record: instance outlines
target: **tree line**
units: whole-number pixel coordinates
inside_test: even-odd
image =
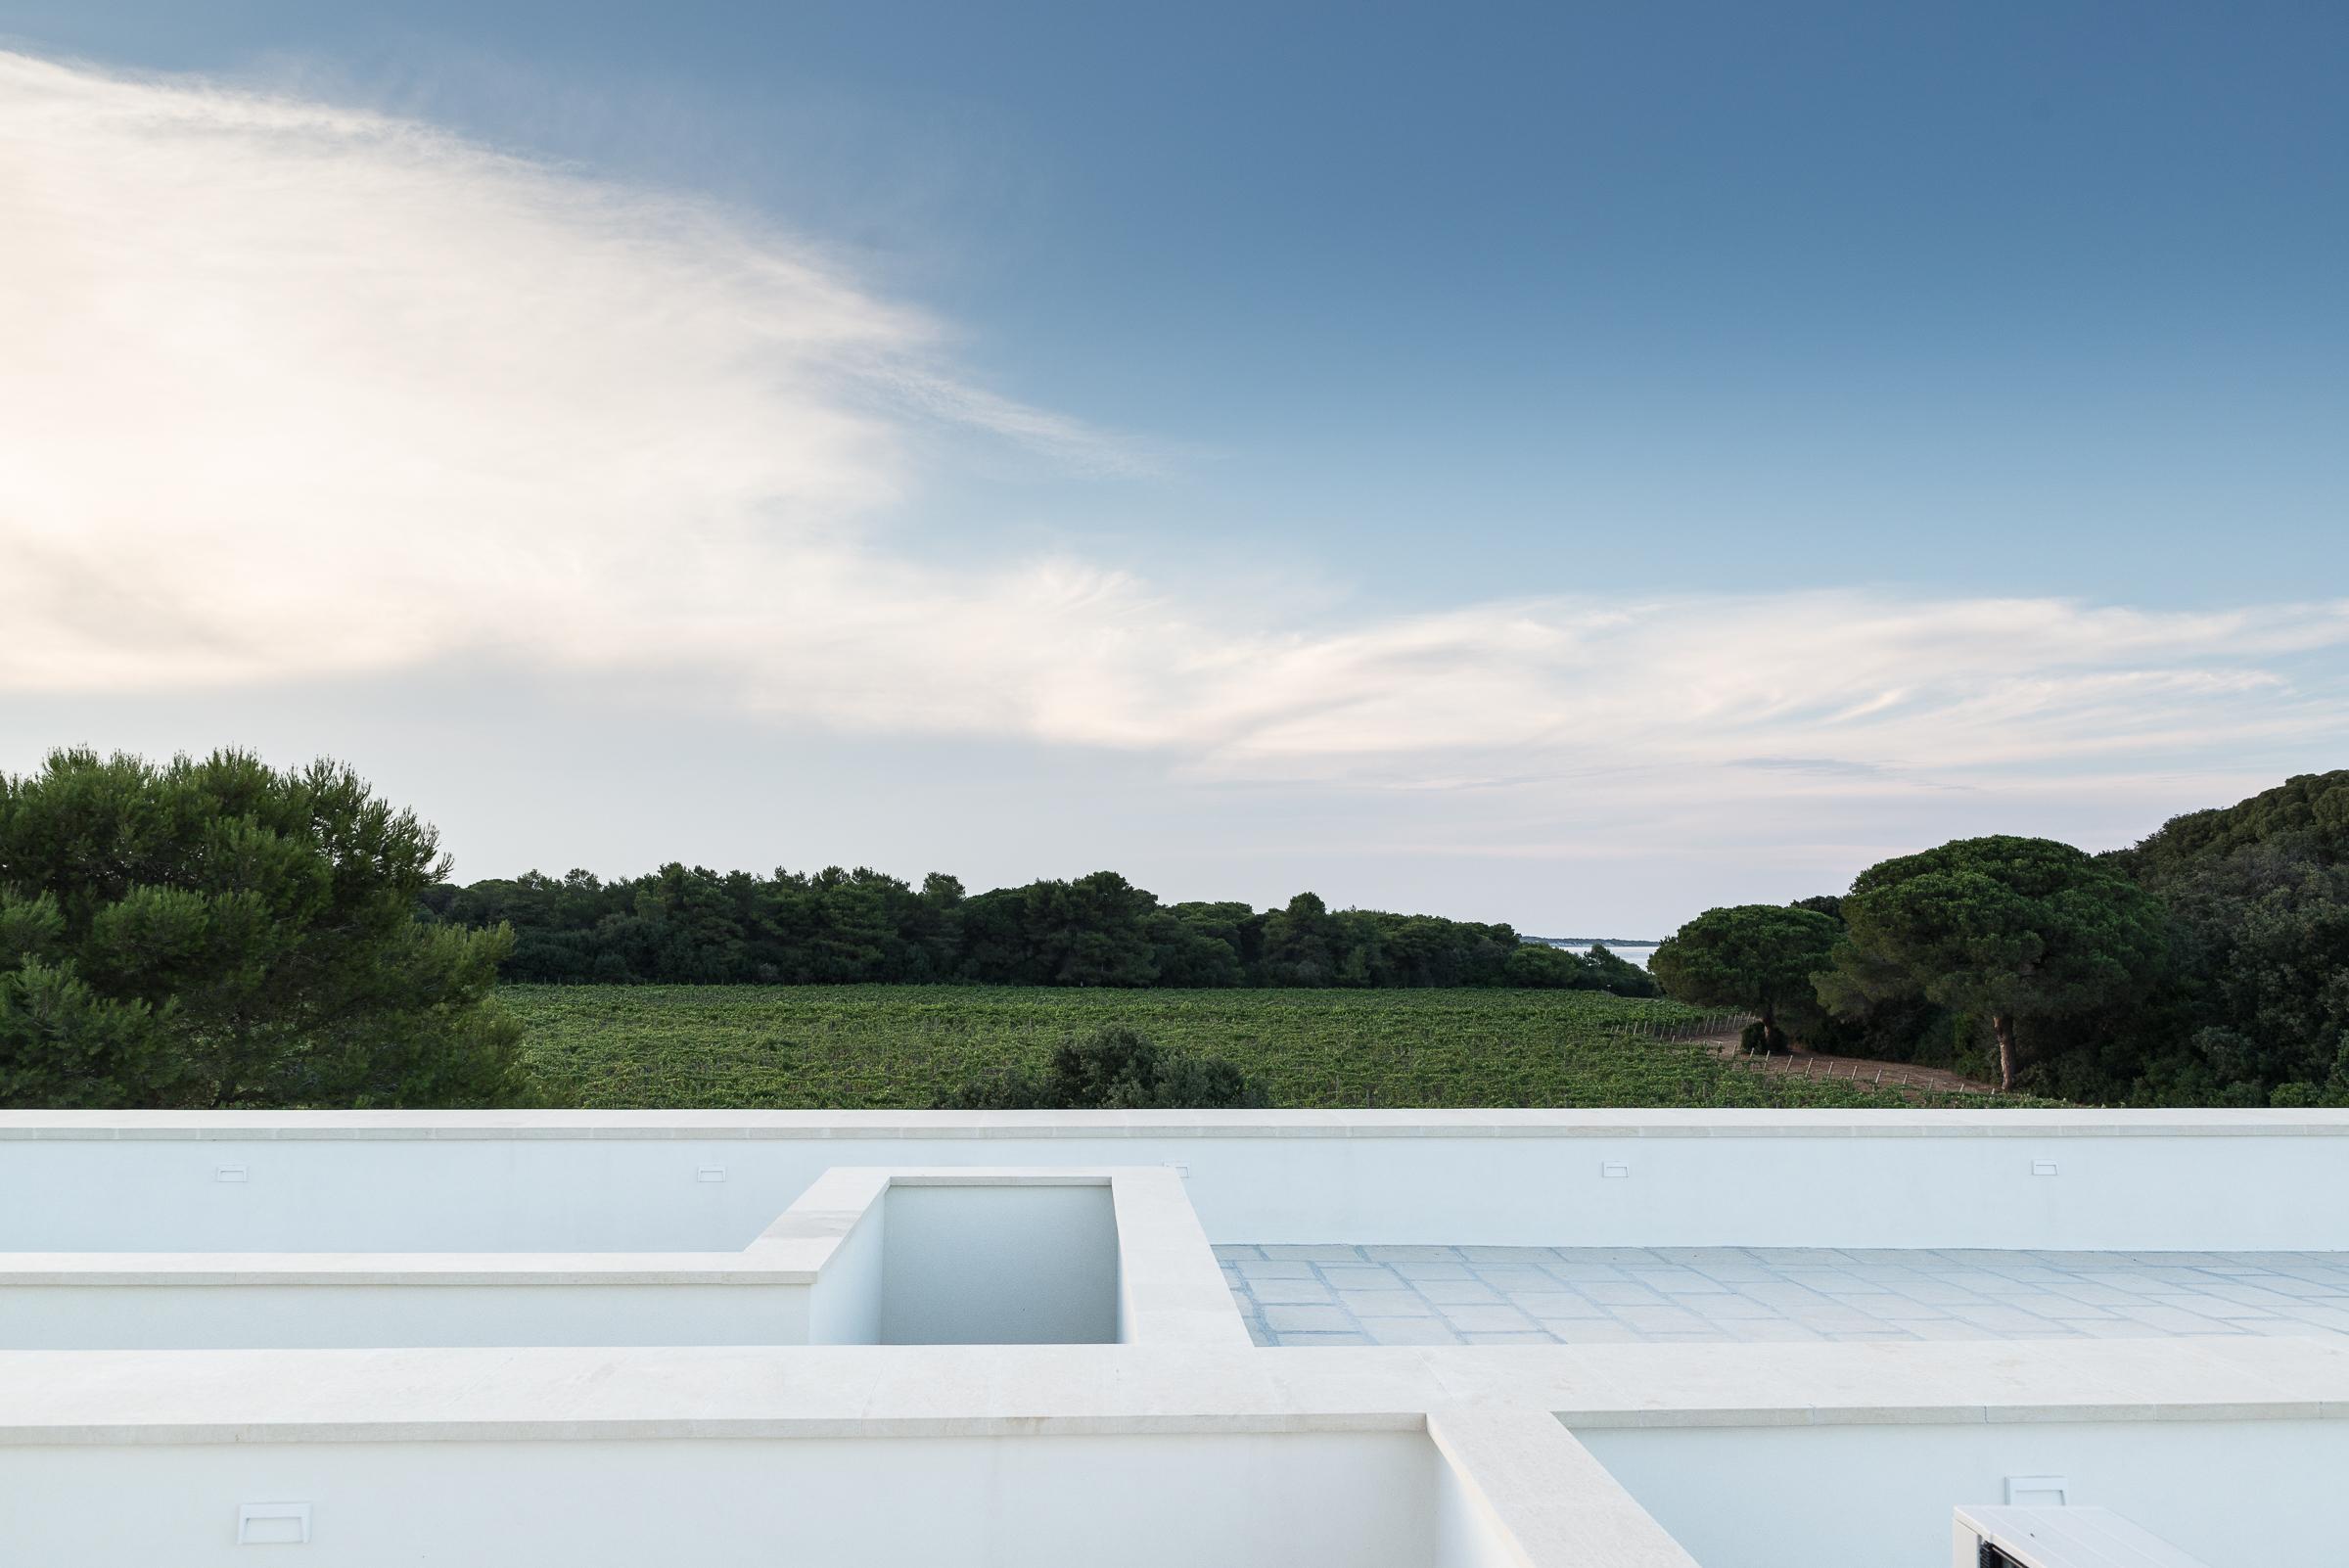
[[[2232,807],[2180,815],[2135,846],[2096,856],[2050,840],[2005,837],[1961,840],[1867,868],[1845,895],[1707,910],[1659,947],[1650,966],[1669,995],[1755,1011],[1749,1044],[1774,1050],[1796,1038],[1821,1051],[1940,1065],[2066,1099],[2107,1103],[2280,1106],[2349,1103],[2349,769],[2297,777]]]
[[[1362,909],[1334,909],[1308,892],[1271,910],[1234,901],[1165,902],[1111,870],[967,895],[957,878],[933,872],[918,886],[869,868],[723,873],[673,863],[640,877],[604,881],[584,871],[429,887],[418,901],[426,922],[462,928],[510,928],[514,945],[500,968],[505,979],[533,983],[811,984],[940,983],[1115,988],[1368,988],[1498,987],[1598,990],[1634,996],[1657,993],[1645,970],[1601,948],[1586,955],[1521,939],[1510,926]]]
[[[0,1107],[508,1104],[529,1094],[518,1025],[496,1000],[496,980],[753,982],[925,981],[1055,986],[1349,987],[1530,986],[1669,993],[1756,1012],[1752,1041],[1943,1065],[2070,1100],[2131,1104],[2349,1105],[2349,770],[2298,777],[2234,807],[2178,817],[2133,848],[2096,856],[2048,839],[1964,839],[1871,866],[1842,895],[1706,911],[1658,949],[1651,977],[1622,959],[1525,943],[1508,927],[1328,906],[1308,893],[1271,911],[1234,902],[1164,903],[1112,872],[968,895],[948,876],[912,886],[868,870],[725,875],[678,866],[609,884],[579,873],[453,887],[433,829],[333,762],[281,771],[234,751],[167,762],[67,750],[27,776],[0,775]],[[1049,1101],[1097,1090],[1139,1105],[1173,1093],[1247,1094],[1214,1063],[1159,1059],[1129,1040],[1081,1042],[1041,1080],[975,1084],[970,1094]]]

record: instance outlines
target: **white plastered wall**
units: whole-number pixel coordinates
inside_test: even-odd
[[[2349,1249],[2349,1205],[2275,1203],[2269,1195],[2349,1187],[2349,1121],[2339,1113],[1201,1113],[1189,1120],[1062,1120],[1045,1135],[1024,1135],[1040,1119],[864,1114],[697,1116],[520,1113],[498,1124],[424,1115],[370,1119],[368,1136],[315,1135],[342,1126],[303,1113],[223,1122],[209,1130],[267,1130],[269,1136],[189,1138],[169,1130],[14,1112],[0,1122],[0,1250],[728,1251],[742,1247],[830,1166],[1180,1166],[1205,1231],[1216,1241],[1554,1245]]]
[[[2136,1421],[1582,1428],[1576,1434],[1615,1476],[1707,1568],[1865,1568],[1947,1562],[1954,1503],[2004,1503],[2007,1477],[2057,1478],[2068,1484],[2068,1502],[2106,1507],[2214,1568],[2338,1568],[2349,1559],[2334,1500],[2349,1464],[2349,1420],[2200,1420],[2174,1418]]]
[[[0,1450],[0,1537],[7,1561],[84,1568],[245,1568],[256,1561],[309,1568],[377,1568],[419,1562],[621,1568],[678,1562],[707,1568],[1095,1568],[1107,1562],[1126,1568],[1490,1568],[1493,1557],[1449,1558],[1434,1527],[1437,1463],[1421,1432],[667,1442],[397,1443]],[[308,1545],[260,1552],[235,1544],[239,1505],[248,1502],[309,1503],[312,1526]]]

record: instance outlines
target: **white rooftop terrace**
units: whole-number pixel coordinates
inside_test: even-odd
[[[1497,1112],[1453,1113],[0,1115],[0,1538],[28,1562],[241,1564],[249,1543],[283,1542],[320,1565],[415,1561],[943,1563],[1175,1562],[1870,1568],[1950,1562],[1954,1508],[2032,1500],[2106,1508],[2209,1568],[2333,1568],[2328,1483],[2349,1459],[2349,1338],[2339,1330],[2349,1228],[2349,1118],[2341,1113]]]

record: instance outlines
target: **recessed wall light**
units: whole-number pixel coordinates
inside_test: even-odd
[[[2004,1478],[2005,1499],[2007,1504],[2017,1506],[2068,1505],[2068,1480],[2062,1476],[2049,1475],[2011,1475]]]
[[[311,1503],[304,1502],[254,1502],[240,1504],[237,1539],[238,1545],[294,1545],[308,1544],[311,1531]]]

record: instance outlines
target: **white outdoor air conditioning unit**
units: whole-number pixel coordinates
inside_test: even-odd
[[[1958,1506],[1955,1512],[1953,1568],[2204,1568],[2208,1566],[2104,1508],[2073,1506]]]

